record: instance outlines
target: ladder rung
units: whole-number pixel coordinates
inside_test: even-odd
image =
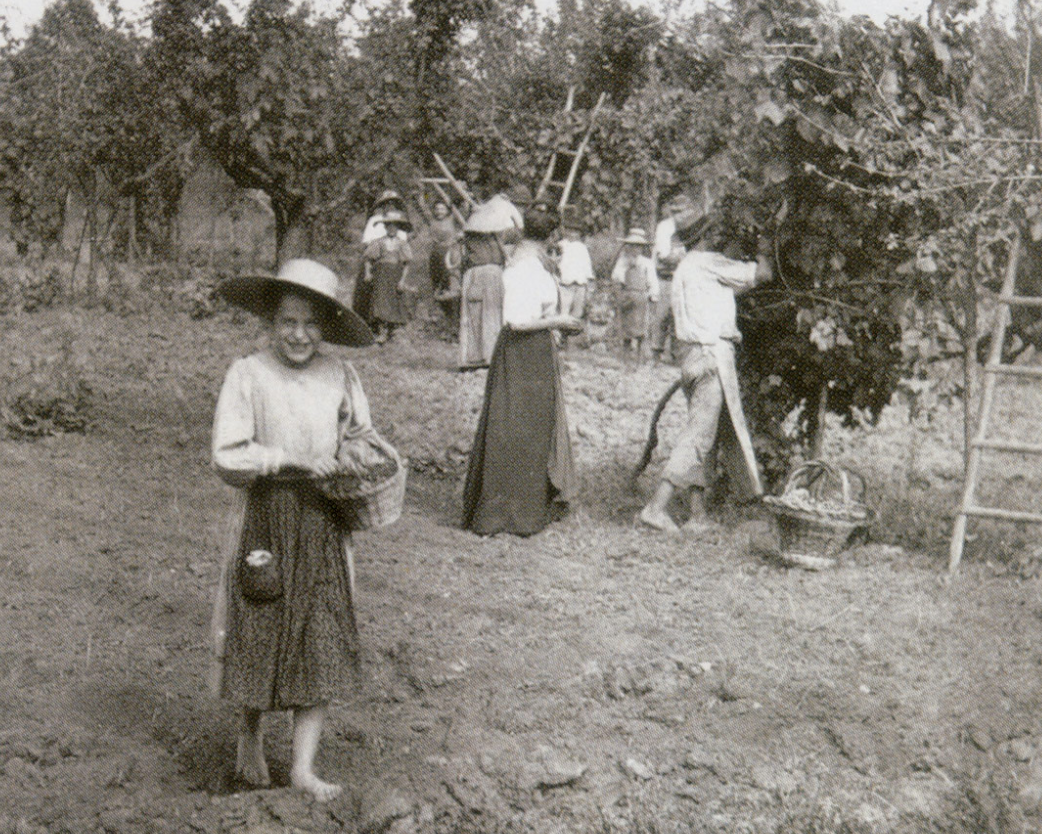
[[[1006,441],[990,439],[975,439],[971,445],[976,448],[1031,454],[1037,454],[1042,455],[1042,444],[1031,444],[1012,441]]]
[[[1012,521],[1019,521],[1035,523],[1042,523],[1042,513],[1038,513],[977,506],[972,506],[965,509],[962,513],[968,516],[983,517],[993,518]]]
[[[1027,306],[1042,307],[1042,296],[1022,296],[1018,295],[1004,296],[1000,295],[997,300],[1001,303],[1010,305]]]
[[[984,373],[1002,374],[1035,377],[1042,377],[1042,367],[1038,366],[1025,366],[1005,364],[989,364],[984,367]]]

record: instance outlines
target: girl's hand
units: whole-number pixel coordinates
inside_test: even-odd
[[[323,456],[315,458],[304,458],[287,461],[286,468],[303,470],[317,477],[326,477],[337,473],[343,468],[334,456]]]
[[[308,463],[307,468],[316,476],[320,478],[328,477],[337,473],[341,468],[339,463],[334,456],[326,456],[313,459]]]

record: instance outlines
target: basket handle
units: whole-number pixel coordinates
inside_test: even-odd
[[[835,477],[840,484],[844,505],[848,507],[857,502],[863,500],[866,487],[866,483],[862,475],[857,472],[846,467],[835,466],[824,460],[814,459],[803,463],[796,467],[788,476],[782,494],[788,494],[795,488],[800,479],[806,476],[808,480],[808,485],[813,483],[823,475]]]
[[[820,460],[811,460],[803,463],[796,467],[790,474],[787,479],[783,490],[783,494],[788,494],[794,489],[799,478],[803,476],[806,472],[813,470],[817,470],[817,476],[810,479],[811,483],[819,477],[822,472],[831,472],[833,469],[831,465],[824,461]]]

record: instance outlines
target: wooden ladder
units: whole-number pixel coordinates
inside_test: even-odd
[[[476,202],[463,182],[454,176],[444,161],[436,151],[432,153],[440,172],[440,176],[430,177],[421,177],[419,181],[423,185],[430,186],[438,196],[450,209],[454,216],[461,225],[467,220],[457,206],[450,193],[450,189],[462,198],[463,202],[470,208],[476,207]]]
[[[536,201],[556,198],[558,211],[562,211],[567,204],[578,173],[581,162],[595,127],[596,119],[607,97],[607,93],[602,92],[590,114],[586,130],[576,149],[554,149],[548,167],[535,196]],[[564,113],[572,111],[575,87],[571,87],[569,91]]]
[[[948,565],[949,573],[957,571],[962,556],[969,517],[979,517],[1018,522],[1042,523],[1042,513],[979,506],[976,502],[976,491],[980,477],[982,453],[987,450],[1025,454],[1042,455],[1042,445],[991,438],[988,434],[999,377],[1027,377],[1042,378],[1042,367],[1017,366],[1000,362],[1012,306],[1042,307],[1042,297],[1015,295],[1015,284],[1021,253],[1021,240],[1019,232],[1014,241],[1002,289],[998,299],[1000,306],[993,330],[989,356],[984,368],[984,381],[976,436],[971,442],[967,460],[964,487],[960,509],[953,527]]]

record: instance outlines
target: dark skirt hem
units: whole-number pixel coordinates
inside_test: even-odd
[[[552,479],[551,473],[564,474],[571,480],[570,448],[557,439],[567,434],[560,397],[561,381],[551,330],[524,332],[503,328],[497,340],[489,368],[483,407],[470,457],[463,499],[463,527],[481,535],[504,533],[526,536],[538,533],[562,514],[558,506],[564,497]]]

